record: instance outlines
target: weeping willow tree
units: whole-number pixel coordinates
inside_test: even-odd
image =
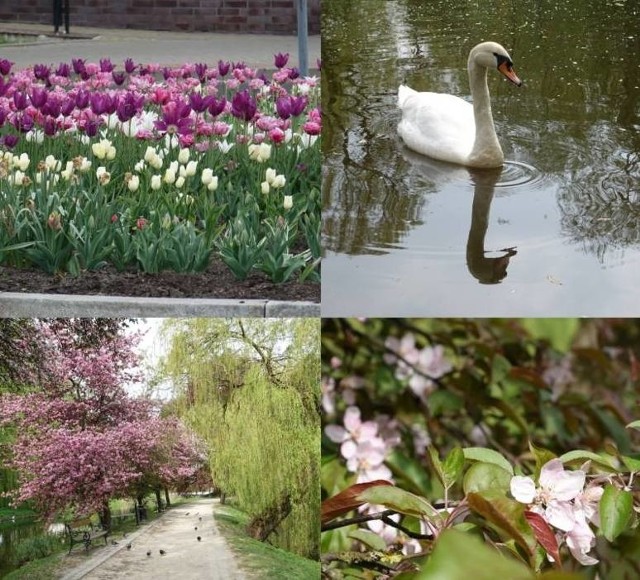
[[[211,473],[214,483],[223,493],[234,496],[239,506],[253,518],[247,529],[253,536],[288,550],[317,559],[319,547],[319,469],[320,455],[319,384],[320,368],[319,345],[319,321],[306,319],[243,320],[197,319],[167,321],[164,328],[170,346],[159,367],[158,381],[170,380],[175,391],[174,410],[209,444]]]

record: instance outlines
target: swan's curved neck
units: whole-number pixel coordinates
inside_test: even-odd
[[[468,71],[473,104],[475,123],[476,128],[474,145],[471,154],[471,158],[486,158],[488,162],[497,159],[502,163],[503,155],[496,133],[492,116],[490,98],[487,81],[487,68],[476,64],[473,58],[469,58]]]

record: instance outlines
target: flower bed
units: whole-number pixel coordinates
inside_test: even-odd
[[[219,257],[240,281],[258,269],[276,284],[291,280],[320,281],[320,137],[319,83],[315,77],[300,78],[296,70],[287,66],[287,55],[275,55],[276,69],[269,76],[242,63],[188,64],[175,68],[137,64],[128,58],[121,70],[106,58],[96,64],[77,59],[54,68],[40,64],[22,71],[12,71],[10,61],[0,61],[0,265],[15,268],[37,268],[45,272],[74,274],[107,266],[122,271],[202,273],[213,258]]]

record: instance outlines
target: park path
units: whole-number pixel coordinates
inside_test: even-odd
[[[95,551],[95,555],[63,576],[61,580],[111,580],[118,578],[133,580],[160,579],[199,580],[244,580],[244,576],[236,566],[232,552],[217,529],[213,516],[213,504],[219,500],[206,498],[188,502],[172,508],[154,522],[122,540],[116,546],[110,545]],[[131,541],[131,549],[126,548],[127,541]],[[160,554],[160,549],[166,551],[165,555]],[[147,551],[151,551],[151,555],[147,557]],[[199,535],[202,541],[196,540]]]

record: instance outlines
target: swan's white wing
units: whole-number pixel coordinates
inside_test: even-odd
[[[398,126],[398,132],[407,146],[413,150],[433,158],[451,162],[465,164],[468,160],[475,140],[475,124],[472,104],[452,95],[426,92],[420,93],[401,85],[398,94],[398,105],[402,112],[402,119]]]

